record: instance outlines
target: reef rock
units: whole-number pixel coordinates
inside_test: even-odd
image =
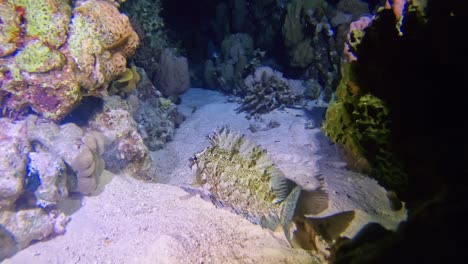
[[[31,111],[49,120],[60,121],[78,105],[84,95],[102,96],[106,94],[109,83],[126,71],[126,58],[134,53],[139,42],[138,36],[132,28],[127,17],[119,12],[114,1],[93,0],[83,1],[74,1],[75,7],[70,6],[70,1],[64,0],[30,1],[15,1],[0,1],[0,20],[2,21],[0,37],[0,96],[0,107],[3,115],[18,119]]]
[[[138,125],[133,117],[132,112],[135,110],[118,96],[109,96],[104,98],[104,104],[103,111],[96,114],[89,122],[88,129],[101,132],[106,138],[109,144],[103,156],[106,164],[106,169],[115,173],[127,173],[140,179],[151,181],[155,181],[156,177],[150,153],[148,148],[144,143],[142,137],[138,131]]]
[[[0,158],[0,240],[7,248],[0,250],[0,259],[7,257],[28,246],[32,241],[41,240],[51,235],[63,233],[68,219],[65,215],[56,211],[58,204],[72,192],[77,192],[88,195],[94,191],[104,166],[101,156],[105,148],[106,140],[102,134],[94,131],[85,131],[73,124],[58,125],[30,114],[24,121],[13,121],[7,118],[0,118],[0,152],[4,154]]]

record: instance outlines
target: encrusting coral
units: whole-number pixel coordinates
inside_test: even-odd
[[[131,68],[127,68],[126,71],[115,80],[111,83],[111,85],[109,89],[109,94],[111,95],[118,94],[122,96],[124,96],[136,89],[137,85],[140,81],[141,79],[140,75],[137,70],[136,66],[132,65]]]
[[[132,55],[138,46],[139,40],[127,17],[119,12],[117,8],[120,1],[89,0],[85,1],[75,1],[73,9],[69,0],[23,1],[4,0],[0,2],[0,17],[1,21],[0,46],[0,79],[2,83],[0,89],[3,99],[0,106],[3,114],[18,119],[32,111],[50,120],[59,121],[69,114],[80,102],[83,96],[101,96],[107,94],[106,90],[110,82],[117,78],[127,70],[126,58]]]

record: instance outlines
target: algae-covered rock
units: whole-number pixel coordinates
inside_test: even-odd
[[[360,84],[357,72],[359,65],[356,61],[343,64],[343,70],[342,79],[336,91],[336,100],[329,107],[326,114],[326,119],[323,125],[323,130],[327,136],[341,148],[350,168],[356,171],[368,173],[382,185],[387,188],[400,191],[404,189],[406,185],[406,176],[402,169],[401,165],[391,153],[390,134],[390,110],[385,102],[374,95],[369,93],[369,88]]]

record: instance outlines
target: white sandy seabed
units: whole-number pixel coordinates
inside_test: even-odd
[[[177,186],[192,184],[194,174],[189,167],[189,158],[209,145],[206,136],[216,128],[226,126],[247,135],[251,140],[265,148],[284,174],[307,188],[317,188],[318,181],[314,177],[319,171],[324,179],[329,197],[329,207],[319,215],[325,216],[349,210],[355,210],[355,219],[343,234],[351,237],[367,222],[378,222],[388,229],[395,229],[399,222],[406,218],[406,212],[402,210],[395,212],[390,209],[385,190],[374,181],[362,175],[346,171],[343,164],[336,156],[333,148],[308,113],[301,110],[287,109],[264,115],[261,120],[247,120],[244,114],[235,114],[236,103],[228,103],[226,97],[217,92],[193,88],[183,95],[179,110],[188,117],[176,131],[174,138],[164,149],[152,153],[160,183],[144,183],[126,175],[113,175],[105,170],[98,191],[90,197],[72,197],[62,206],[71,218],[65,234],[32,245],[2,263],[160,263],[317,263],[316,259],[304,250],[291,248],[281,232],[274,232],[262,228],[227,210],[216,208],[213,204],[185,191]],[[271,120],[280,123],[279,127],[263,130]],[[259,131],[253,132],[249,128],[256,127]]]

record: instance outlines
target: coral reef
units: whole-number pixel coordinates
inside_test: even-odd
[[[7,1],[3,1],[0,5],[0,18],[2,22],[0,25],[0,57],[3,57],[12,53],[17,50],[17,44],[19,40],[20,34],[20,22],[22,14],[21,12],[17,12],[15,6],[11,3]]]
[[[143,102],[135,114],[135,119],[138,124],[139,131],[145,144],[152,152],[163,148],[164,144],[172,140],[175,132],[176,123],[174,119],[177,114],[176,106],[168,99],[161,97],[159,98],[151,98]]]
[[[287,6],[287,10],[282,29],[283,42],[286,49],[288,64],[294,68],[306,70],[304,76],[308,79],[314,79],[318,81],[326,93],[326,101],[329,101],[332,92],[335,88],[340,76],[339,68],[341,51],[338,45],[343,42],[341,33],[336,30],[341,24],[346,23],[346,20],[333,20],[337,15],[336,9],[325,1],[319,0],[310,1],[300,0],[293,0]]]
[[[156,75],[159,68],[154,66],[159,62],[162,51],[170,46],[170,42],[164,29],[164,22],[160,15],[162,9],[160,0],[128,0],[121,5],[121,10],[130,17],[130,22],[137,33],[140,39],[141,44],[137,50],[134,59],[136,65],[144,69],[146,72],[150,80],[154,83],[156,82]]]
[[[221,56],[210,59],[205,62],[204,77],[206,82],[210,88],[216,88],[235,94],[240,92],[240,86],[244,78],[249,71],[257,66],[260,58],[264,56],[264,53],[258,50],[254,50],[253,39],[247,34],[241,33],[226,36],[221,45]]]
[[[288,4],[286,15],[282,29],[284,44],[288,51],[290,65],[294,67],[306,68],[319,57],[331,59],[323,55],[320,46],[322,44],[327,44],[334,34],[332,27],[328,20],[326,12],[328,7],[326,2],[319,0],[315,1],[295,0]],[[312,35],[305,29],[309,27],[314,28]],[[322,30],[327,39],[322,39]]]
[[[137,70],[136,66],[132,65],[131,68],[127,68],[125,72],[117,79],[112,82],[110,87],[109,90],[109,94],[112,95],[117,94],[123,97],[124,97],[128,94],[133,91],[137,88],[137,84],[139,83],[141,79],[140,75]]]
[[[126,15],[119,13],[117,8],[105,1],[91,0],[77,5],[73,11],[73,18],[70,27],[69,39],[68,40],[69,51],[76,63],[79,70],[76,73],[82,87],[90,94],[97,95],[98,93],[97,89],[105,87],[114,79],[126,71],[126,58],[134,53],[138,45],[139,41],[138,35],[132,28]]]
[[[166,47],[162,52],[158,66],[158,70],[156,74],[156,80],[155,84],[164,95],[168,97],[173,97],[177,98],[177,96],[183,93],[190,88],[190,79],[188,66],[188,62],[186,57],[176,56],[172,50]]]
[[[352,20],[356,20],[357,19],[364,14],[369,14],[369,8],[368,4],[364,1],[358,0],[342,0],[337,3],[337,10],[352,15]]]
[[[301,81],[285,79],[280,72],[275,71],[268,67],[258,67],[252,75],[250,75],[245,79],[242,91],[245,95],[242,104],[237,110],[239,112],[247,112],[251,115],[265,114],[275,109],[298,104],[304,93],[306,88]]]
[[[63,234],[65,231],[65,226],[70,219],[62,213],[59,214],[55,211],[48,213],[39,208],[21,210],[17,212],[7,211],[0,211],[0,228],[4,229],[5,236],[8,236],[10,241],[7,240],[5,244],[2,243],[1,251],[5,250],[4,255],[0,255],[0,260],[1,260],[14,254],[18,251],[25,248],[35,241],[42,240],[52,235]]]
[[[106,140],[102,134],[92,131],[86,132],[73,124],[65,124],[60,126],[30,114],[25,120],[13,122],[6,118],[0,118],[0,150],[5,154],[0,157],[0,225],[12,238],[14,242],[8,253],[1,252],[0,259],[26,247],[33,241],[44,239],[53,234],[62,234],[65,230],[65,225],[68,219],[65,215],[57,211],[58,205],[73,192],[77,192],[88,195],[96,189],[98,179],[105,167],[101,156],[104,152]]]
[[[161,149],[167,142],[171,141],[175,132],[175,128],[184,121],[185,117],[178,112],[176,106],[171,100],[164,97],[151,82],[144,69],[138,68],[142,80],[137,84],[138,88],[127,95],[127,99],[128,107],[126,107],[137,123],[137,129],[143,141],[150,151],[155,151]]]
[[[396,99],[392,88],[401,85],[394,81],[394,76],[387,73],[395,70],[400,63],[393,59],[402,57],[391,49],[401,44],[403,40],[406,41],[402,33],[406,27],[400,25],[402,20],[396,18],[395,10],[382,9],[374,19],[364,17],[355,22],[351,23],[348,41],[348,46],[351,53],[347,63],[343,67],[343,77],[336,91],[336,100],[327,111],[327,116],[323,128],[326,134],[335,142],[343,145],[345,155],[349,162],[350,167],[359,171],[365,171],[378,180],[380,184],[387,188],[394,190],[400,195],[404,193],[407,187],[407,176],[394,153],[394,146],[391,142],[393,137],[391,129],[395,116],[394,112],[400,110],[388,107],[390,103]],[[412,0],[406,14],[411,21],[406,28],[418,28],[414,23],[425,23],[420,11],[419,3],[413,4]],[[376,46],[376,36],[379,40]],[[387,86],[390,82],[394,86]]]
[[[106,136],[108,142],[108,146],[103,154],[103,158],[106,164],[106,169],[115,173],[127,173],[139,179],[150,181],[155,181],[156,177],[152,162],[151,156],[148,149],[144,143],[142,137],[137,129],[138,126],[132,115],[132,110],[130,106],[118,96],[109,96],[104,98],[104,104],[103,111],[96,113],[89,122],[88,129],[98,131]]]
[[[389,120],[390,116],[389,109],[385,102],[373,95],[364,92],[357,83],[355,70],[356,65],[352,63],[348,63],[343,66],[343,77],[336,91],[337,99],[330,106],[326,114],[326,119],[323,125],[323,130],[328,137],[333,141],[343,148],[343,153],[351,169],[361,172],[368,173],[378,180],[380,184],[387,188],[398,191],[402,191],[406,185],[406,176],[397,160],[391,155]]]
[[[0,2],[0,17],[2,21],[0,40],[0,78],[2,85],[0,89],[3,99],[0,106],[3,114],[18,119],[32,111],[50,120],[60,121],[79,104],[83,96],[101,96],[106,94],[108,84],[126,71],[126,58],[133,54],[139,42],[138,36],[132,28],[126,16],[119,13],[117,7],[120,2],[99,0],[77,1],[72,9],[69,1],[63,0],[31,1],[8,1]]]
[[[365,34],[356,50],[357,60],[353,63],[356,85],[366,93],[377,97],[385,103],[389,110],[389,125],[392,154],[404,164],[404,170],[407,174],[407,188],[397,193],[398,197],[404,201],[409,213],[407,221],[401,223],[395,232],[390,232],[375,224],[367,226],[354,239],[343,242],[334,253],[333,263],[442,263],[457,262],[465,256],[468,231],[465,224],[467,220],[468,204],[465,198],[468,194],[467,183],[467,157],[463,152],[466,148],[466,143],[459,145],[467,133],[465,97],[454,87],[465,87],[467,82],[466,45],[459,40],[459,33],[465,30],[468,11],[465,1],[413,1],[409,0],[401,13],[398,9],[381,9]],[[447,101],[441,94],[441,87],[452,87],[453,96]],[[387,1],[398,4],[405,1]],[[456,122],[447,122],[448,117]],[[403,13],[403,19],[397,19]]]

